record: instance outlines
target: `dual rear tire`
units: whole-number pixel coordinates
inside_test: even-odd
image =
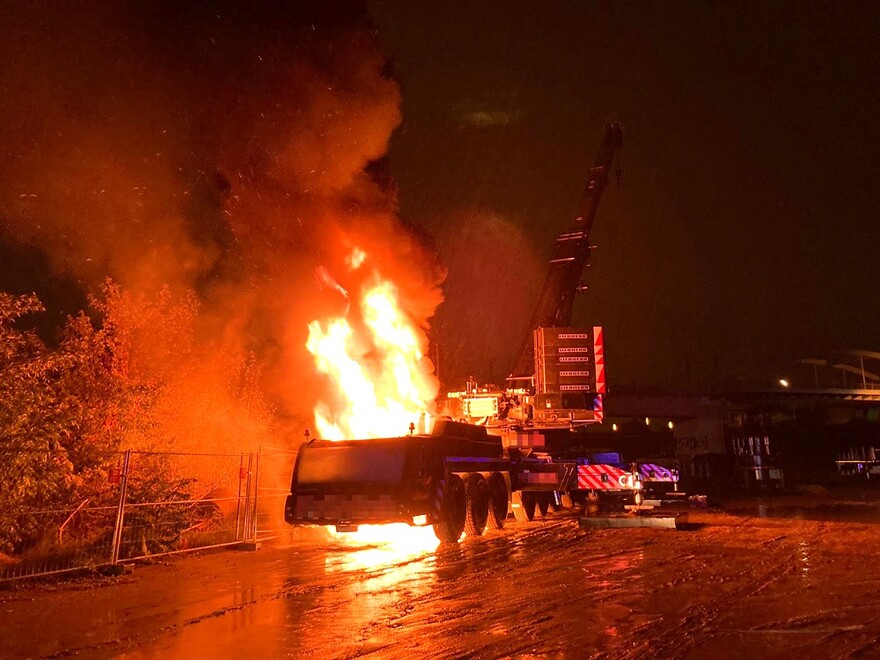
[[[508,507],[509,495],[507,481],[501,473],[495,472],[490,477],[488,481],[489,495],[488,526],[491,529],[502,529],[508,516],[509,506]]]
[[[541,518],[546,518],[548,515],[553,497],[552,492],[542,492],[536,494],[536,500],[537,508]]]
[[[515,519],[519,522],[529,522],[535,519],[535,515],[537,502],[535,493],[530,491],[518,491],[513,494],[514,507],[513,505],[513,511]]]
[[[486,480],[481,474],[474,474],[467,478],[465,489],[466,493],[466,518],[464,530],[468,536],[477,536],[482,535],[486,528],[489,515],[489,488]]]
[[[435,534],[442,543],[456,543],[464,531],[466,520],[467,496],[464,482],[458,475],[450,475],[440,487],[442,493],[440,497],[438,519],[434,524]]]
[[[553,500],[553,494],[549,492],[523,491],[519,491],[513,494],[514,504],[513,510],[515,519],[520,522],[531,522],[537,517],[544,518],[548,516]]]
[[[502,474],[497,472],[491,474],[488,480],[481,474],[472,474],[465,480],[454,474],[449,476],[440,489],[442,493],[439,503],[438,521],[434,523],[435,535],[444,543],[456,543],[464,531],[470,536],[481,536],[487,527],[500,530],[504,525],[508,511],[508,489],[506,480]]]

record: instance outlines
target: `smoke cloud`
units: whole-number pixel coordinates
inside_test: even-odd
[[[196,339],[254,351],[264,367],[264,386],[287,416],[309,418],[314,403],[310,394],[315,372],[304,348],[308,323],[341,303],[318,286],[313,275],[318,264],[335,271],[355,243],[363,247],[402,288],[406,309],[424,324],[439,303],[442,270],[422,240],[396,218],[396,192],[382,161],[390,135],[400,122],[400,91],[379,48],[363,4],[350,2],[168,2],[6,2],[0,13],[5,35],[0,51],[0,235],[4,241],[38,247],[58,274],[73,278],[92,291],[108,276],[130,291],[151,292],[167,284],[175,293],[195,292],[200,302]]]
[[[533,243],[522,229],[523,222],[482,209],[473,209],[444,217],[443,231],[438,238],[441,254],[450,271],[445,285],[448,300],[439,308],[433,329],[433,337],[438,347],[435,357],[442,382],[450,389],[462,389],[469,376],[502,385],[513,368],[516,356],[510,351],[519,347],[529,331],[528,324],[529,316],[539,292],[536,287],[546,266],[535,251]],[[467,332],[461,332],[461,319],[466,319]]]

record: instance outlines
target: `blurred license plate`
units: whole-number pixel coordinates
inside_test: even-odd
[[[336,524],[336,531],[340,533],[349,533],[358,531],[358,525],[350,522],[345,521],[341,521]]]

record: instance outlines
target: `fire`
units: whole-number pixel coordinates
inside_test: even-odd
[[[343,315],[310,322],[306,347],[313,354],[317,370],[330,379],[335,398],[334,402],[320,401],[314,409],[316,427],[321,438],[333,440],[401,436],[412,428],[424,433],[438,392],[438,382],[433,373],[433,366],[424,354],[428,339],[424,330],[401,306],[400,293],[396,284],[375,270],[363,282],[359,291],[346,289],[335,280],[324,267],[316,273],[322,289],[341,293],[346,301]],[[411,527],[405,524],[362,525],[357,532],[333,535],[340,542],[351,545],[351,550],[344,568],[364,568],[398,563],[434,551],[439,542],[431,527]],[[369,255],[359,248],[354,248],[345,261],[351,272],[363,269]]]
[[[336,398],[334,402],[318,402],[314,411],[317,430],[321,438],[332,440],[400,436],[407,432],[411,425],[419,431],[424,431],[438,391],[438,384],[431,364],[424,354],[428,339],[423,329],[402,307],[398,287],[375,270],[359,292],[349,292],[331,278],[323,267],[319,273],[319,280],[328,284],[325,288],[346,292],[348,302],[344,315],[311,322],[306,347],[313,354],[317,369],[331,380]],[[346,261],[352,271],[362,268],[368,256],[362,249],[355,248]]]
[[[427,582],[426,566],[417,560],[436,551],[440,542],[430,527],[410,527],[402,522],[383,525],[363,525],[356,533],[340,533],[330,530],[333,540],[345,549],[345,553],[328,555],[325,564],[327,572],[344,571],[371,571],[373,576],[363,585],[367,590],[376,591],[387,589],[406,581],[414,582],[424,589]]]
[[[377,552],[366,553],[355,558],[360,568],[376,565],[375,558],[382,558],[386,563],[398,562],[434,551],[440,543],[430,526],[412,527],[404,523],[390,523],[381,525],[361,525],[356,532],[342,533],[330,530],[335,541],[362,550],[372,550]]]

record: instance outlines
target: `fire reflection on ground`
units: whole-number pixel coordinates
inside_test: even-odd
[[[403,523],[362,526],[356,533],[332,533],[335,542],[325,556],[325,571],[328,576],[335,575],[344,576],[343,588],[340,592],[326,591],[320,597],[319,608],[333,611],[335,620],[332,626],[338,627],[340,636],[350,635],[353,630],[357,630],[361,641],[375,643],[383,636],[373,628],[376,622],[410,602],[423,596],[435,586],[436,580],[432,558],[439,543],[431,527],[411,527]]]
[[[364,571],[371,573],[371,578],[365,583],[368,589],[382,589],[410,579],[425,570],[424,566],[418,563],[406,566],[410,562],[432,554],[440,544],[431,527],[412,527],[402,522],[384,525],[361,525],[356,533],[339,533],[331,529],[332,538],[339,546],[339,552],[329,553],[325,561],[326,572],[349,571],[353,572]]]
[[[587,566],[583,568],[585,579],[592,590],[602,591],[618,589],[622,581],[622,573],[627,576],[626,580],[633,587],[644,578],[641,569],[644,562],[644,553],[642,549],[616,557],[607,559],[597,566]]]

